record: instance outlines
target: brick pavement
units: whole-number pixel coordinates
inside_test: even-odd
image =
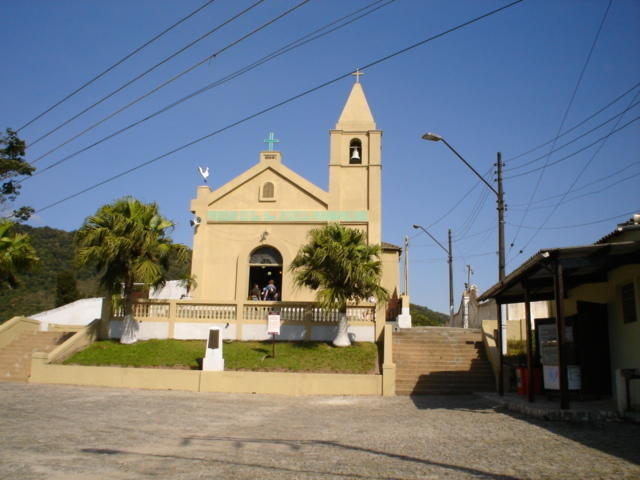
[[[183,479],[413,479],[640,479],[640,425],[614,423],[591,425],[532,420],[492,408],[489,401],[470,396],[400,397],[292,397],[259,395],[212,394],[5,383],[0,384],[0,479],[137,479],[160,478]]]

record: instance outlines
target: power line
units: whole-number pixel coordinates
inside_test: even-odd
[[[489,196],[490,191],[487,189],[481,190],[481,192],[477,200],[464,223],[459,229],[459,233],[457,238],[464,237],[470,230],[477,219],[485,204]]]
[[[564,161],[584,151],[602,141],[607,139],[614,134],[619,132],[628,126],[640,119],[639,115],[622,126],[615,129],[591,143],[572,153],[552,162],[551,162],[544,166],[539,167],[517,174],[512,175],[504,178],[507,179],[511,179],[519,177],[533,173],[537,171],[545,169],[546,167],[555,165]],[[529,205],[532,203],[530,201]]]
[[[413,263],[446,263],[448,258],[444,257],[439,258],[435,257],[429,257],[431,258],[415,259],[410,260]],[[466,258],[472,258],[491,255],[496,255],[495,251],[487,252],[455,256],[451,257],[455,260],[463,259],[466,264]]]
[[[471,238],[496,230],[496,225],[491,225],[491,226],[477,232],[460,237],[454,240],[457,242],[461,242],[469,238]]]
[[[567,199],[567,198],[561,200],[563,204],[565,204],[581,198],[592,196],[602,192],[622,183],[630,180],[639,176],[640,176],[640,172],[631,175],[614,182],[606,186],[596,190],[579,195],[574,196]],[[552,208],[556,205],[555,203],[550,205],[541,205],[536,207],[532,207],[532,211],[534,209],[538,210]],[[563,193],[553,197],[562,197]]]
[[[41,113],[17,129],[16,132],[19,132],[70,98],[130,58],[167,33],[205,8],[216,0],[209,0],[192,12],[164,30],[122,58],[102,72],[86,82],[82,85],[51,106]]]
[[[570,99],[565,110],[555,137],[552,143],[551,148],[546,157],[545,163],[541,169],[533,190],[529,198],[528,204],[522,217],[522,222],[526,221],[529,209],[538,190],[551,155],[555,147],[557,141],[563,128],[574,101],[583,78],[593,53],[609,11],[613,0],[610,0],[605,10],[589,51],[575,85]],[[518,227],[512,241],[511,245],[515,244],[521,229]]]
[[[481,180],[477,180],[473,185],[450,209],[437,219],[426,227],[428,229],[432,227],[441,221],[454,211],[472,192],[477,186],[481,184]],[[491,167],[481,176],[485,177],[491,173]],[[419,232],[414,236],[418,236],[420,234]]]
[[[185,96],[146,116],[100,139],[95,142],[64,157],[54,162],[45,168],[37,171],[32,176],[42,173],[112,138],[165,112],[182,103],[238,77],[261,65],[303,45],[327,35],[356,21],[396,1],[390,0],[348,21],[326,31],[326,29],[379,3],[384,0],[377,0],[364,7],[356,10],[325,25],[293,41],[266,55],[252,63]],[[142,100],[165,86],[178,77],[174,77],[103,118],[34,160],[30,163],[35,163],[96,127]],[[20,182],[25,181],[33,177],[25,177]],[[209,60],[208,56],[203,62]],[[219,55],[219,51],[213,55]]]
[[[574,190],[574,192],[584,189],[590,186],[608,179],[615,176],[636,165],[640,164],[640,161],[635,161],[614,172],[590,182],[589,182]],[[540,203],[554,199],[562,196],[562,194],[557,194],[539,200],[534,203]],[[527,203],[517,203],[511,204],[511,208],[525,206]],[[609,185],[612,186],[620,182]],[[606,186],[603,190],[607,188],[610,188]],[[622,181],[627,180],[626,179],[620,180]]]
[[[578,128],[623,98],[639,86],[640,86],[640,81],[623,93],[612,100],[606,105],[602,107],[587,117],[570,128],[561,133],[559,137],[565,136],[572,131]],[[553,142],[554,138],[549,140],[524,152],[509,158],[505,161],[511,162],[537,150]]]
[[[612,121],[616,120],[620,121],[624,114],[640,103],[640,101],[635,102],[633,100],[630,105],[620,112],[594,127],[564,144],[556,148],[548,153],[554,153],[572,144],[597,130]],[[524,168],[544,158],[550,154],[545,154],[520,165],[506,169],[504,171],[512,171]]]
[[[540,229],[544,227],[560,206],[587,169],[595,159],[606,143],[608,136],[599,144],[596,150],[591,157],[585,164],[576,176],[571,184],[546,217],[538,230],[536,230],[529,240],[525,244],[523,250],[527,248],[532,241],[533,241],[540,231]],[[619,117],[616,123],[612,127],[612,131],[616,128],[622,119],[622,117]],[[633,103],[640,93],[640,90],[631,101]]]
[[[352,75],[350,71],[291,97],[239,120],[191,141],[165,153],[148,160],[97,183],[39,209],[34,213],[39,213],[78,196],[160,160],[220,133],[280,107],[339,81]],[[523,2],[525,0],[517,0],[451,28],[382,57],[363,66],[362,69],[370,68],[432,41],[484,19]]]
[[[28,146],[33,146],[42,140],[93,108],[122,90],[133,83],[142,78],[157,68],[175,57],[200,41],[214,33],[221,28],[230,23],[265,1],[266,0],[257,0],[257,1],[237,14],[223,22],[204,34],[154,65],[140,74],[136,76],[86,108],[60,124],[35,140]],[[311,0],[305,0],[301,3],[306,3]],[[214,56],[211,56],[206,59],[208,60]]]
[[[621,213],[611,217],[606,218],[584,223],[571,225],[567,225],[554,227],[548,227],[530,226],[510,224],[511,226],[518,227],[525,229],[535,230],[540,228],[543,230],[559,230],[577,228],[606,222],[617,219],[621,217],[631,215],[637,213],[639,209],[635,209],[630,211]]]

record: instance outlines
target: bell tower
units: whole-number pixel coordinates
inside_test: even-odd
[[[329,176],[330,210],[343,211],[366,212],[368,238],[369,244],[381,244],[381,141],[382,131],[376,129],[376,125],[359,79],[363,72],[357,71],[353,74],[356,79],[334,130],[330,130],[330,151]]]

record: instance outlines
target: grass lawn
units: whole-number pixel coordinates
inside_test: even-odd
[[[377,346],[372,343],[357,343],[349,347],[337,348],[323,342],[276,342],[276,358],[271,358],[272,346],[271,342],[241,341],[224,342],[225,370],[232,370],[324,372],[349,373],[377,373]],[[75,354],[63,363],[67,364],[96,365],[109,365],[143,367],[159,367],[193,369],[200,369],[206,342],[197,340],[188,341],[168,339],[140,341],[132,345],[124,345],[112,340],[96,342],[86,349]]]
[[[109,365],[143,367],[169,367],[189,369],[200,369],[199,361],[203,358],[205,347],[205,341],[196,340],[188,341],[168,339],[169,340],[152,340],[140,341],[131,345],[125,345],[113,340],[97,341],[84,350],[75,354],[65,361],[64,364],[73,364],[101,366]]]

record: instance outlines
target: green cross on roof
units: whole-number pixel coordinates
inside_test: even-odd
[[[264,143],[268,143],[269,145],[269,151],[273,151],[273,144],[275,143],[279,143],[279,140],[274,138],[274,133],[272,132],[269,133],[269,138],[264,140]]]

